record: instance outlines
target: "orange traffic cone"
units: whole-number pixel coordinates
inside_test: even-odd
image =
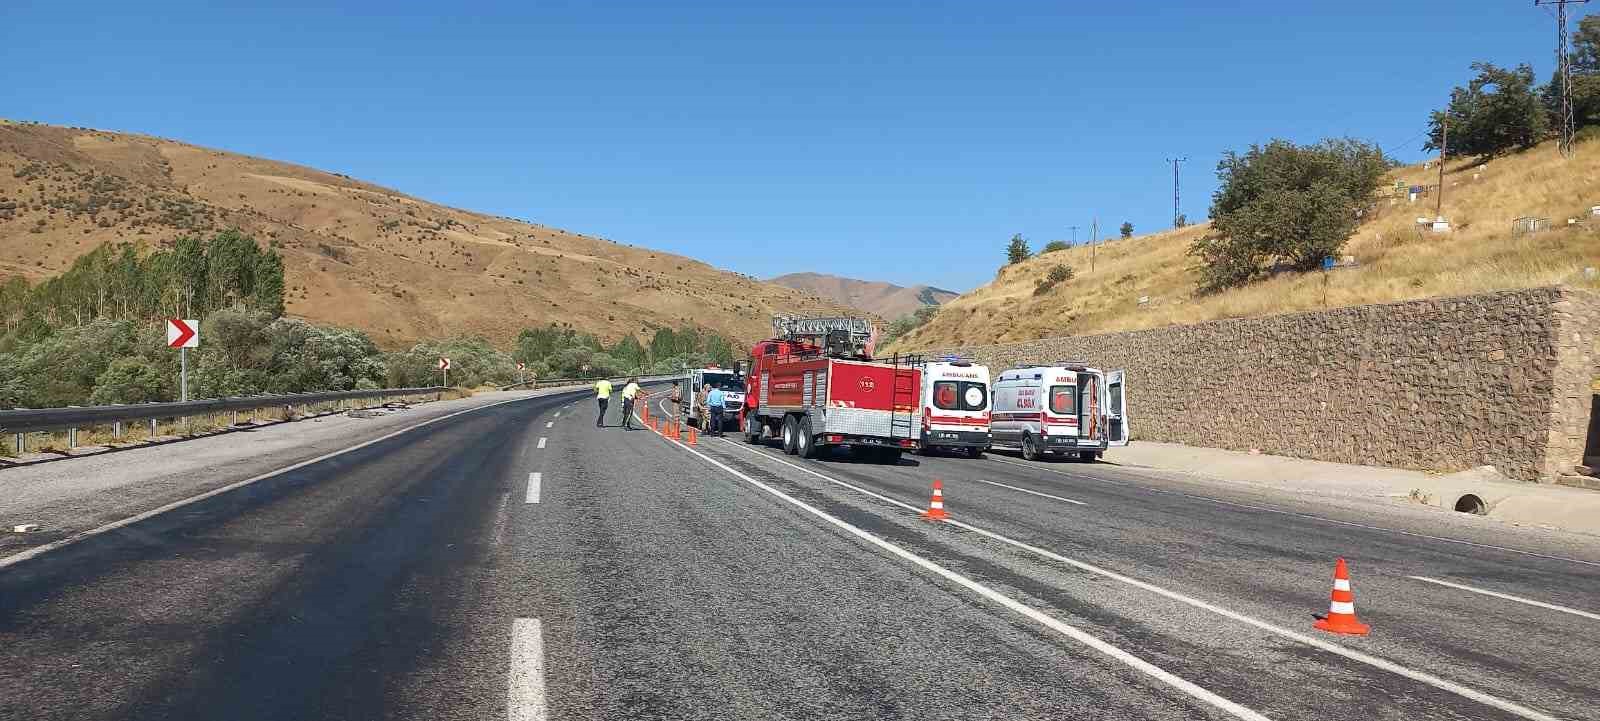
[[[695,427],[691,426],[688,432],[688,445],[692,446],[697,444],[697,432]]]
[[[931,520],[944,520],[949,517],[944,507],[942,488],[942,482],[936,478],[933,482],[932,494],[928,510],[921,514],[923,518]]]
[[[1349,579],[1346,561],[1342,557],[1337,560],[1331,597],[1330,610],[1326,617],[1320,617],[1314,624],[1315,628],[1335,633],[1353,635],[1367,635],[1370,630],[1369,626],[1358,621],[1354,609],[1354,597]]]

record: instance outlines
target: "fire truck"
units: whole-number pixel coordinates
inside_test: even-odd
[[[919,406],[922,377],[920,356],[898,356],[885,360],[872,359],[873,332],[868,320],[860,318],[797,318],[776,315],[773,320],[773,337],[753,345],[741,426],[749,442],[755,445],[772,436],[781,439],[785,453],[813,459],[832,447],[848,447],[852,454],[891,462],[898,461],[903,451],[919,448]]]

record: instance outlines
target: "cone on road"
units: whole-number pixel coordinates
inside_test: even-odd
[[[929,508],[920,515],[927,520],[944,520],[949,517],[944,507],[942,488],[942,483],[939,479],[934,479]]]
[[[1329,613],[1315,622],[1314,628],[1335,633],[1351,635],[1367,635],[1370,630],[1369,626],[1360,622],[1355,615],[1353,591],[1350,584],[1346,561],[1342,557],[1337,560],[1336,565]]]
[[[688,431],[688,445],[692,446],[697,444],[697,432],[695,427],[691,426]]]

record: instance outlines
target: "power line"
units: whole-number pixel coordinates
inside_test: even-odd
[[[1188,162],[1187,156],[1176,158],[1168,158],[1167,161],[1173,164],[1174,203],[1173,228],[1179,228],[1180,206],[1179,163]]]
[[[1572,158],[1575,133],[1574,110],[1572,100],[1572,89],[1568,43],[1566,5],[1587,3],[1588,0],[1534,0],[1536,6],[1555,6],[1558,30],[1557,45],[1557,64],[1561,87],[1560,130],[1558,145],[1563,157]]]

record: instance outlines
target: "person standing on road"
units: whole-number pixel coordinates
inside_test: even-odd
[[[640,387],[637,382],[637,378],[630,378],[628,382],[622,391],[623,402],[622,407],[622,427],[626,430],[632,430],[631,423],[635,400],[640,390]]]
[[[673,406],[673,413],[674,417],[679,417],[682,413],[682,392],[681,383],[674,383],[670,394],[669,399]]]
[[[707,430],[708,435],[723,436],[724,410],[725,395],[721,387],[712,387],[706,397],[706,406],[709,423]]]
[[[595,385],[599,414],[596,421],[596,428],[603,427],[603,422],[607,409],[612,391],[612,386],[608,379],[600,379]]]

